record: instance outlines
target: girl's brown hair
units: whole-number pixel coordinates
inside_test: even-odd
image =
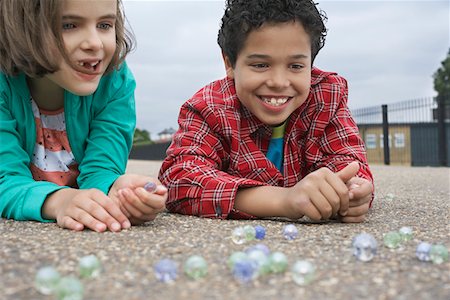
[[[0,0],[0,70],[8,75],[14,76],[21,72],[31,77],[39,77],[49,73],[53,73],[58,70],[61,56],[69,63],[65,50],[62,37],[61,10],[62,0]],[[127,54],[133,49],[135,41],[132,33],[125,28],[125,19],[121,0],[117,0],[116,39],[116,51],[107,70],[117,69],[124,60]]]

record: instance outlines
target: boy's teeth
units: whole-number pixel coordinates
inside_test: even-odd
[[[262,100],[266,103],[275,106],[279,106],[285,103],[286,103],[289,98],[288,97],[282,98],[272,98],[262,97]]]

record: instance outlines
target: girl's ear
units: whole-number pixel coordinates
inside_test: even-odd
[[[222,56],[224,63],[227,77],[234,79],[234,70],[231,63],[229,58],[222,52]]]

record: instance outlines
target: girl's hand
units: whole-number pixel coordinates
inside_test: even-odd
[[[167,188],[161,185],[160,182],[149,177],[132,174],[125,174],[117,179],[110,191],[109,196],[118,203],[121,209],[130,220],[133,225],[138,225],[154,219],[157,215],[159,213],[165,210],[165,203],[167,199]],[[149,186],[155,187],[151,190]]]
[[[44,203],[42,210],[43,216],[47,218],[56,219],[57,223],[60,227],[80,231],[86,227],[98,232],[103,232],[108,229],[111,231],[116,232],[131,226],[130,222],[114,201],[99,190],[95,189],[84,190],[72,189],[63,189],[51,194]]]

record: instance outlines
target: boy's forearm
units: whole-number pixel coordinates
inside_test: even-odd
[[[287,188],[270,186],[261,186],[255,187],[241,189],[237,192],[234,204],[234,208],[239,211],[258,217],[284,217],[288,216],[286,201],[284,201]]]

